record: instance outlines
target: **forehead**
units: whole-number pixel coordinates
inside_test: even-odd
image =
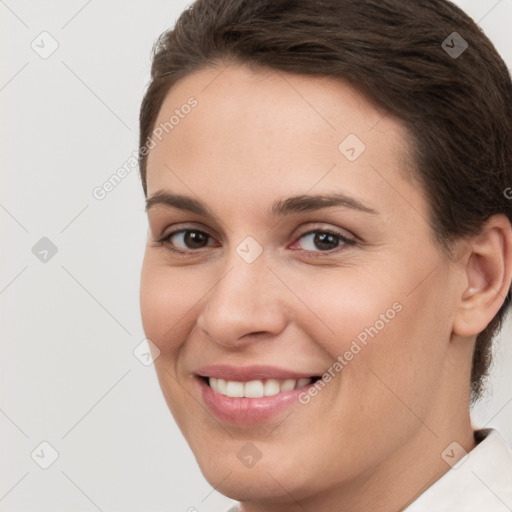
[[[390,117],[386,111],[371,102],[347,83],[326,77],[291,74],[263,68],[252,69],[244,65],[223,65],[219,63],[217,67],[201,69],[186,76],[171,88],[162,104],[155,126],[170,128],[169,137],[176,139],[189,134],[187,129],[200,130],[210,135],[237,140],[264,137],[276,147],[283,147],[284,142],[291,143],[296,139],[298,147],[303,139],[315,140],[315,135],[320,135],[325,141],[325,146],[336,144],[340,138],[350,133],[358,134],[366,142],[371,142],[372,131],[378,126],[390,137],[395,132],[405,130],[399,120]],[[188,116],[177,118],[183,108],[188,112],[187,104],[193,98],[197,104]],[[174,115],[174,120],[169,127],[169,121]],[[210,140],[197,141],[200,145]]]
[[[408,158],[407,132],[402,123],[371,102],[347,83],[324,77],[297,75],[277,71],[252,69],[243,65],[220,66],[213,68],[206,68],[188,75],[171,88],[160,110],[155,127],[163,129],[148,157],[148,196],[164,188],[176,188],[184,192],[188,183],[197,192],[209,194],[213,191],[234,192],[249,202],[275,194],[282,196],[291,192],[303,193],[315,186],[315,192],[337,187],[360,196],[364,193],[369,202],[387,199],[396,206],[398,194],[417,204],[420,200],[399,174],[413,171]]]

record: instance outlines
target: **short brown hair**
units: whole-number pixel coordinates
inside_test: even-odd
[[[292,73],[331,77],[348,82],[377,103],[403,120],[413,141],[411,149],[417,171],[413,177],[423,187],[430,205],[430,224],[436,239],[444,250],[449,248],[451,241],[478,233],[487,219],[494,214],[505,214],[512,223],[512,206],[504,191],[512,185],[512,83],[507,67],[490,41],[471,18],[448,0],[197,0],[181,14],[174,28],[163,33],[154,46],[150,82],[141,105],[139,161],[144,192],[147,197],[146,175],[147,153],[146,142],[151,135],[161,106],[169,90],[177,80],[194,71],[229,60]],[[492,359],[492,338],[500,329],[510,302],[510,289],[500,310],[486,328],[477,337],[471,376],[472,404],[481,396]],[[455,47],[455,41],[468,47],[459,56],[448,50]]]

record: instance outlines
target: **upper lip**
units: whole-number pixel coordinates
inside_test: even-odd
[[[305,373],[278,367],[264,365],[242,366],[235,366],[223,364],[216,364],[199,368],[195,373],[202,377],[212,377],[231,381],[244,382],[253,380],[270,379],[276,379],[281,380],[292,379],[309,378],[320,375],[317,373]]]

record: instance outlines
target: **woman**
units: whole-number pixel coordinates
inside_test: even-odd
[[[161,354],[154,362],[163,394],[206,479],[222,494],[239,501],[242,512],[297,511],[512,511],[512,455],[498,431],[472,428],[468,407],[481,396],[490,361],[491,343],[509,306],[512,275],[512,207],[505,190],[512,185],[512,86],[508,70],[490,42],[469,17],[448,1],[362,0],[271,0],[198,0],[181,15],[174,29],[162,34],[155,48],[151,78],[140,113],[140,168],[150,226],[141,279],[141,309],[145,333]]]

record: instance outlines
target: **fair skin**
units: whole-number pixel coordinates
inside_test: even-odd
[[[511,281],[512,234],[509,222],[499,215],[490,219],[480,235],[455,245],[455,257],[449,260],[432,239],[427,202],[420,188],[403,176],[414,172],[406,157],[406,130],[400,121],[381,111],[348,85],[327,78],[296,75],[231,65],[195,71],[170,88],[155,125],[165,122],[192,95],[199,104],[149,152],[147,177],[148,199],[160,191],[187,196],[206,204],[212,217],[157,203],[148,208],[149,231],[141,278],[141,310],[145,335],[161,350],[155,366],[163,394],[206,479],[221,493],[240,501],[244,512],[400,511],[450,468],[440,455],[455,440],[468,452],[475,446],[468,408],[471,359],[475,338],[499,310]],[[204,402],[196,369],[206,365],[225,364],[239,368],[262,364],[320,377],[349,348],[354,339],[396,303],[403,307],[307,405],[296,401],[265,421],[242,423],[219,417]],[[293,196],[341,192],[377,212],[372,213],[342,205],[272,217],[267,214],[273,202]],[[351,162],[337,148],[348,134],[356,134],[367,149]],[[264,251],[250,264],[241,257],[236,247],[250,235]],[[249,468],[236,455],[249,441],[257,448],[262,458]],[[352,244],[331,238],[328,246],[315,243],[311,231],[321,234],[327,230],[356,241]],[[184,229],[203,233],[202,244],[178,234],[164,243],[156,242],[167,234]],[[182,256],[169,252],[169,247],[185,252]]]

